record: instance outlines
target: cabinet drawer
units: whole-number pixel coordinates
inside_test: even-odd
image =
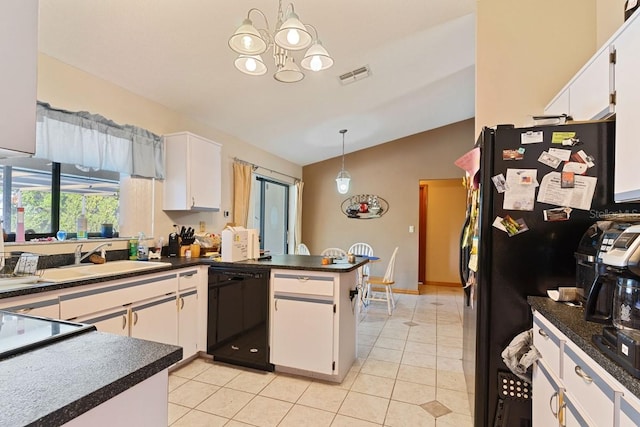
[[[62,319],[69,319],[123,305],[175,292],[176,288],[176,274],[168,274],[132,281],[116,282],[105,286],[101,286],[78,292],[60,296],[60,315]]]
[[[605,379],[606,373],[591,359],[569,341],[565,346],[563,359],[564,373],[563,381],[567,390],[576,402],[580,402],[587,417],[591,419],[598,426],[608,426],[614,424],[614,404],[616,391],[614,385]]]
[[[334,286],[333,277],[323,276],[316,276],[295,274],[275,273],[272,285],[274,292],[326,296],[333,296],[334,292]]]
[[[47,298],[37,297],[19,297],[7,299],[0,305],[0,309],[17,313],[28,315],[47,317],[56,319],[59,318],[59,302],[57,296],[52,295]]]
[[[178,276],[179,290],[182,290],[196,287],[200,276],[197,267],[196,268],[186,270],[178,272]]]
[[[533,342],[534,346],[538,351],[551,371],[558,377],[562,377],[561,366],[561,355],[565,340],[563,334],[547,321],[539,316],[537,313],[534,313],[533,328]]]

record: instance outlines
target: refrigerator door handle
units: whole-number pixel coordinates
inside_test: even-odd
[[[471,248],[469,246],[465,247],[462,245],[464,244],[463,240],[466,233],[465,232],[469,224],[471,219],[470,215],[467,215],[464,223],[461,230],[460,237],[459,242],[460,240],[459,249],[460,250],[459,257],[459,274],[462,287],[466,286],[469,275],[468,262],[469,264],[469,253]]]

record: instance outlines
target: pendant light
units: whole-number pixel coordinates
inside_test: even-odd
[[[340,194],[345,194],[349,191],[350,179],[351,179],[350,175],[344,168],[344,140],[347,129],[343,129],[338,132],[342,134],[342,167],[336,179],[337,189]]]

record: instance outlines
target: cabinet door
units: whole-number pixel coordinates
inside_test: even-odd
[[[198,328],[198,293],[196,289],[192,289],[181,292],[178,299],[178,345],[183,347],[183,360],[196,354],[198,350],[197,346],[199,329]]]
[[[560,417],[561,424],[560,425],[564,427],[589,427],[610,426],[614,425],[612,418],[607,424],[595,424],[585,413],[584,409],[580,408],[575,402],[575,399],[569,393],[563,393],[561,398],[562,402],[562,413]]]
[[[616,202],[622,202],[640,200],[640,183],[637,177],[638,161],[637,124],[638,108],[640,104],[640,79],[638,79],[638,71],[640,67],[640,56],[638,52],[640,44],[640,19],[635,19],[615,40],[616,57],[615,74],[616,98],[616,139],[614,189]]]
[[[0,69],[0,128],[2,132],[0,143],[1,148],[32,154],[35,150],[36,116],[37,46],[38,14],[38,0],[2,0],[0,4],[0,55],[2,62]]]
[[[281,296],[276,295],[273,302],[272,313],[271,344],[271,363],[277,365],[325,374],[333,374],[334,314],[333,300],[325,300],[302,297],[298,298]]]
[[[174,294],[168,297],[163,297],[135,304],[131,306],[131,336],[137,338],[169,344],[176,345],[178,332],[177,327],[176,295]]]
[[[640,425],[640,401],[634,396],[629,393],[627,398],[627,391],[625,394],[621,396],[620,401],[620,418],[619,416],[620,424],[619,422],[620,427],[636,427]]]
[[[219,209],[221,204],[221,186],[220,182],[221,176],[221,153],[220,146],[217,144],[198,137],[193,134],[190,138],[189,170],[190,174],[189,182],[191,199],[188,202],[191,209],[203,208],[206,209]]]
[[[545,108],[544,113],[547,115],[553,115],[570,114],[569,89],[570,88],[566,88],[553,99]]]
[[[559,424],[558,417],[558,412],[560,408],[559,394],[560,388],[556,379],[549,369],[544,360],[540,359],[534,366],[532,380],[533,391],[532,400],[532,417],[533,427],[549,427]]]
[[[610,94],[612,90],[611,77],[612,71],[610,61],[610,52],[608,48],[603,50],[596,56],[584,67],[571,84],[569,89],[571,117],[575,120],[586,120],[602,118],[608,116],[613,110],[610,106]]]
[[[124,336],[129,336],[129,310],[123,307],[116,309],[92,314],[74,319],[75,322],[91,324],[95,325],[98,331],[108,333]]]

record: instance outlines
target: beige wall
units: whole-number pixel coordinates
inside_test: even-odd
[[[461,228],[465,218],[466,204],[466,190],[461,179],[449,179],[445,180],[434,180],[422,181],[427,187],[427,216],[425,266],[426,282],[437,282],[460,283],[459,270],[459,244]]]
[[[596,0],[543,0],[533,1],[491,0],[477,0],[476,58],[476,132],[485,126],[507,123],[523,126],[531,124],[531,114],[542,114],[545,106],[554,96],[597,50],[596,31]]]
[[[596,11],[597,21],[596,34],[597,46],[593,53],[602,46],[624,22],[624,10],[625,0],[596,0]]]
[[[38,100],[50,103],[53,107],[76,111],[80,110],[100,114],[118,123],[136,125],[158,134],[182,131],[190,131],[222,144],[222,209],[232,211],[232,158],[237,157],[286,174],[300,177],[303,171],[301,167],[261,150],[225,133],[179,114],[166,107],[130,92],[109,82],[63,63],[54,58],[41,54],[38,58]],[[165,240],[174,223],[196,227],[201,220],[206,222],[208,231],[219,232],[231,218],[224,218],[222,212],[191,213],[167,212],[162,211],[162,182],[143,179],[125,179],[122,185],[120,230],[123,235],[135,235],[142,230],[148,235],[165,236]],[[274,179],[281,180],[282,176],[259,170]],[[202,179],[207,179],[207,172],[202,170]]]
[[[375,254],[382,258],[382,262],[372,265],[372,274],[383,274],[387,262],[395,246],[399,247],[396,263],[396,287],[417,291],[418,276],[418,234],[419,186],[420,180],[458,178],[463,177],[463,171],[454,166],[453,162],[472,147],[475,139],[472,119],[418,134],[346,155],[345,166],[352,176],[352,185],[348,194],[342,196],[336,191],[335,178],[341,167],[341,157],[309,165],[303,168],[304,191],[303,196],[303,222],[302,241],[308,245],[312,253],[318,254],[326,247],[338,246],[346,249],[355,242],[367,242],[373,246]],[[350,219],[340,211],[341,202],[355,194],[377,194],[389,203],[389,211],[380,218],[368,220]],[[409,233],[409,226],[415,226],[415,233]]]

